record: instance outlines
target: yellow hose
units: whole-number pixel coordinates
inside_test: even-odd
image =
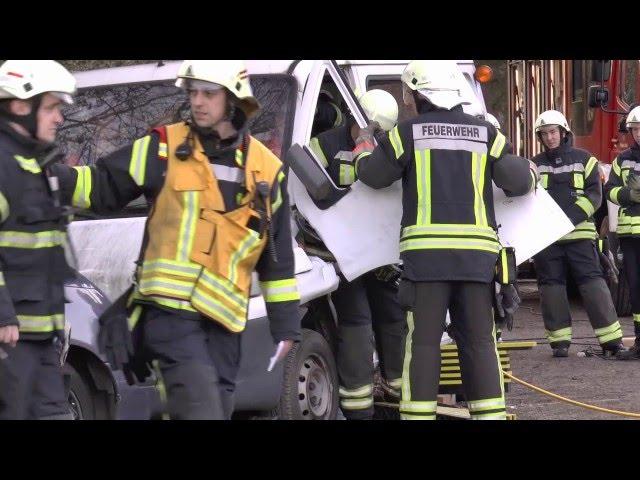
[[[564,402],[568,403],[588,409],[616,415],[634,418],[640,418],[640,413],[627,412],[623,411],[609,409],[576,401],[553,393],[526,382],[506,372],[503,372],[505,376],[516,382],[533,390]]]

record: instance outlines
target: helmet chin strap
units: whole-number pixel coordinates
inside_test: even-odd
[[[37,115],[42,99],[42,95],[38,95],[26,101],[31,104],[31,110],[29,114],[25,115],[17,115],[10,112],[8,108],[4,108],[0,109],[0,117],[5,118],[7,121],[15,123],[26,129],[27,131],[34,140],[37,140]]]

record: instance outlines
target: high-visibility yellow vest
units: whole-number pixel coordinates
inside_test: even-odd
[[[247,193],[237,209],[225,213],[223,198],[213,171],[198,138],[194,136],[191,156],[185,160],[177,159],[175,149],[189,136],[189,127],[183,123],[166,126],[167,159],[168,163],[165,183],[156,200],[148,224],[148,241],[142,265],[138,272],[138,284],[134,298],[150,300],[161,305],[182,309],[197,311],[219,323],[231,331],[239,332],[245,329],[252,273],[269,237],[247,227],[252,216],[261,219],[256,206],[261,205],[259,196],[256,192],[256,182],[266,182],[271,193],[282,164],[274,154],[251,136],[245,153],[241,148],[236,151],[236,161],[240,168],[244,168]],[[264,206],[270,216],[271,203],[269,194]],[[261,223],[253,220],[252,225]]]

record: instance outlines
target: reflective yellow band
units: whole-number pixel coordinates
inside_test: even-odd
[[[167,307],[179,310],[184,310],[193,312],[197,312],[197,310],[193,308],[190,302],[188,301],[173,299],[156,295],[144,295],[137,291],[134,291],[133,299],[148,301]]]
[[[488,225],[483,195],[486,163],[486,155],[484,154],[480,155],[474,151],[472,154],[472,177],[474,188],[474,207],[476,223],[478,225],[484,226]]]
[[[355,170],[353,165],[344,164],[340,164],[339,173],[339,179],[340,185],[351,185],[355,180]]]
[[[595,211],[594,207],[587,197],[581,196],[575,201],[576,205],[580,207],[587,215],[589,217],[591,217]]]
[[[368,396],[373,394],[373,385],[369,384],[355,389],[347,389],[343,387],[339,387],[339,396],[346,398],[359,398]]]
[[[317,137],[313,137],[310,141],[309,145],[311,149],[316,155],[324,167],[327,168],[329,163],[325,155]]]
[[[236,163],[239,167],[243,167],[243,153],[241,148],[237,148],[235,154],[235,159]]]
[[[544,173],[540,174],[540,183],[543,189],[548,189],[548,185],[549,175],[548,173]]]
[[[592,220],[587,220],[577,225],[574,230],[560,239],[561,240],[570,240],[587,239],[591,240],[595,239],[596,235],[595,225]]]
[[[155,294],[168,296],[172,298],[179,298],[187,300],[189,299],[192,293],[194,286],[193,282],[177,280],[163,277],[144,277],[140,280],[139,291],[144,295],[150,295]]]
[[[142,272],[143,277],[149,276],[150,277],[156,276],[159,274],[168,274],[194,280],[198,277],[203,267],[197,264],[189,262],[188,263],[165,259],[155,259],[157,260],[145,261],[143,265]]]
[[[0,271],[0,286],[4,286],[6,285],[4,277],[3,272]]]
[[[507,255],[507,250],[508,249],[504,248],[500,250],[500,259],[502,270],[502,283],[505,285],[509,283],[509,274],[508,276],[509,271],[509,267],[507,258],[506,253]]]
[[[621,185],[620,187],[616,187],[612,189],[609,193],[609,199],[614,203],[619,205],[620,201],[619,203],[618,195],[620,191],[623,187]]]
[[[398,378],[398,379],[391,380],[387,380],[387,383],[391,388],[396,389],[400,389],[402,385],[402,378]]]
[[[577,172],[573,174],[573,184],[574,188],[579,189],[584,189],[584,176],[583,172]]]
[[[490,150],[490,155],[495,158],[499,158],[506,143],[506,138],[502,133],[498,131],[495,139]]]
[[[485,251],[496,254],[500,251],[500,246],[497,242],[486,240],[471,238],[433,238],[431,239],[416,239],[404,240],[400,242],[400,251],[437,249],[458,250],[478,250]]]
[[[90,196],[92,188],[92,174],[90,166],[82,166],[80,167],[73,167],[77,172],[77,178],[72,199],[72,203],[74,207],[89,209],[91,206]]]
[[[340,404],[341,408],[345,410],[360,410],[369,408],[373,406],[373,397],[365,399],[341,399]]]
[[[201,288],[196,288],[191,299],[191,303],[197,308],[203,312],[208,316],[220,322],[233,332],[239,332],[244,330],[246,322],[246,311],[241,315],[233,311],[217,299],[207,295]]]
[[[404,152],[403,146],[399,132],[397,124],[389,133],[390,142],[394,150],[397,160]]]
[[[417,413],[435,414],[437,406],[437,401],[407,401],[401,400],[399,407],[402,412]]]
[[[585,170],[585,177],[588,178],[591,173],[593,169],[598,163],[597,159],[594,156],[590,157],[587,163]]]
[[[8,217],[10,212],[10,208],[7,200],[5,196],[0,192],[0,223],[4,222]]]
[[[270,281],[260,282],[261,289],[265,298],[265,302],[281,302],[299,300],[300,298],[297,287],[297,282],[295,278],[291,279],[287,279],[275,281]]]
[[[358,155],[355,159],[354,164],[356,175],[357,176],[359,162],[361,159],[371,155],[373,153],[370,151],[364,151]]]
[[[426,225],[431,223],[431,149],[424,150],[415,150],[416,167],[417,197],[417,212],[416,225]]]
[[[45,315],[41,316],[27,315],[17,315],[17,318],[20,324],[19,330],[22,332],[38,333],[47,332],[64,329],[64,314],[55,314],[53,315]]]
[[[203,285],[214,293],[230,302],[234,307],[241,311],[247,310],[248,304],[248,299],[228,280],[214,274],[208,270],[204,270],[201,275],[199,280]]]
[[[412,338],[414,330],[414,324],[413,313],[409,311],[406,318],[408,329],[405,344],[405,354],[403,363],[402,382],[402,400],[406,402],[411,401],[410,367],[412,356]]]
[[[163,158],[167,158],[168,156],[168,148],[166,143],[160,142],[159,145],[158,151],[158,155]]]
[[[190,255],[193,245],[198,217],[199,211],[199,192],[195,191],[187,191],[183,193],[184,204],[182,214],[176,260],[179,262],[189,262]]]
[[[10,231],[2,231],[0,234],[0,247],[17,248],[27,248],[31,249],[46,248],[62,245],[64,238],[63,232],[57,231],[47,231],[35,233],[31,233]]]
[[[572,336],[572,327],[567,327],[565,328],[554,331],[545,330],[545,335],[549,340],[551,342],[570,341]]]
[[[622,330],[621,325],[618,320],[612,324],[612,325],[598,329],[594,330],[596,336],[601,344],[617,339],[622,338]]]
[[[640,314],[633,314],[633,319],[635,323],[640,323]]]
[[[131,314],[128,318],[128,324],[129,330],[133,330],[140,318],[143,311],[143,307],[140,305],[136,305],[133,310]]]
[[[402,421],[403,420],[435,420],[436,418],[435,412],[434,414],[417,415],[413,414],[406,414],[401,412],[400,416]]]
[[[468,406],[471,413],[489,410],[505,409],[505,401],[503,397],[499,397],[495,398],[485,399],[470,401],[468,401]]]
[[[616,175],[620,176],[621,174],[621,169],[618,163],[618,159],[617,156],[614,160],[614,161],[612,164],[612,168]]]
[[[132,152],[129,169],[130,174],[135,183],[139,186],[145,185],[144,184],[146,169],[146,164],[149,144],[152,137],[148,135],[134,142]]]
[[[628,216],[624,214],[624,210],[620,208],[619,217],[617,232],[620,235],[636,235],[640,234],[640,216]]]
[[[250,230],[245,237],[240,243],[236,251],[232,254],[229,265],[228,276],[229,281],[234,284],[237,282],[238,270],[238,264],[244,259],[251,254],[251,252],[261,244],[261,240],[258,235],[258,234]]]
[[[272,216],[276,212],[281,205],[283,200],[282,199],[282,181],[284,180],[285,176],[284,172],[279,172],[278,176],[277,195],[275,202],[272,205]]]
[[[18,162],[22,169],[31,173],[38,174],[42,172],[42,171],[36,159],[34,158],[26,158],[19,155],[15,155],[14,157]]]

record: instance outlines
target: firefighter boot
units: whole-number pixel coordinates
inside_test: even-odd
[[[636,337],[634,345],[630,348],[622,351],[618,351],[616,354],[616,358],[619,360],[625,360],[640,359],[640,337]]]
[[[605,355],[616,355],[617,351],[626,350],[622,343],[622,329],[617,316],[611,297],[610,292],[603,278],[598,278],[578,286],[583,300],[583,304],[591,324]]]
[[[541,307],[545,329],[545,333],[548,339],[553,352],[553,357],[567,357],[569,348],[571,341],[571,319],[568,300],[565,285],[539,285]]]

